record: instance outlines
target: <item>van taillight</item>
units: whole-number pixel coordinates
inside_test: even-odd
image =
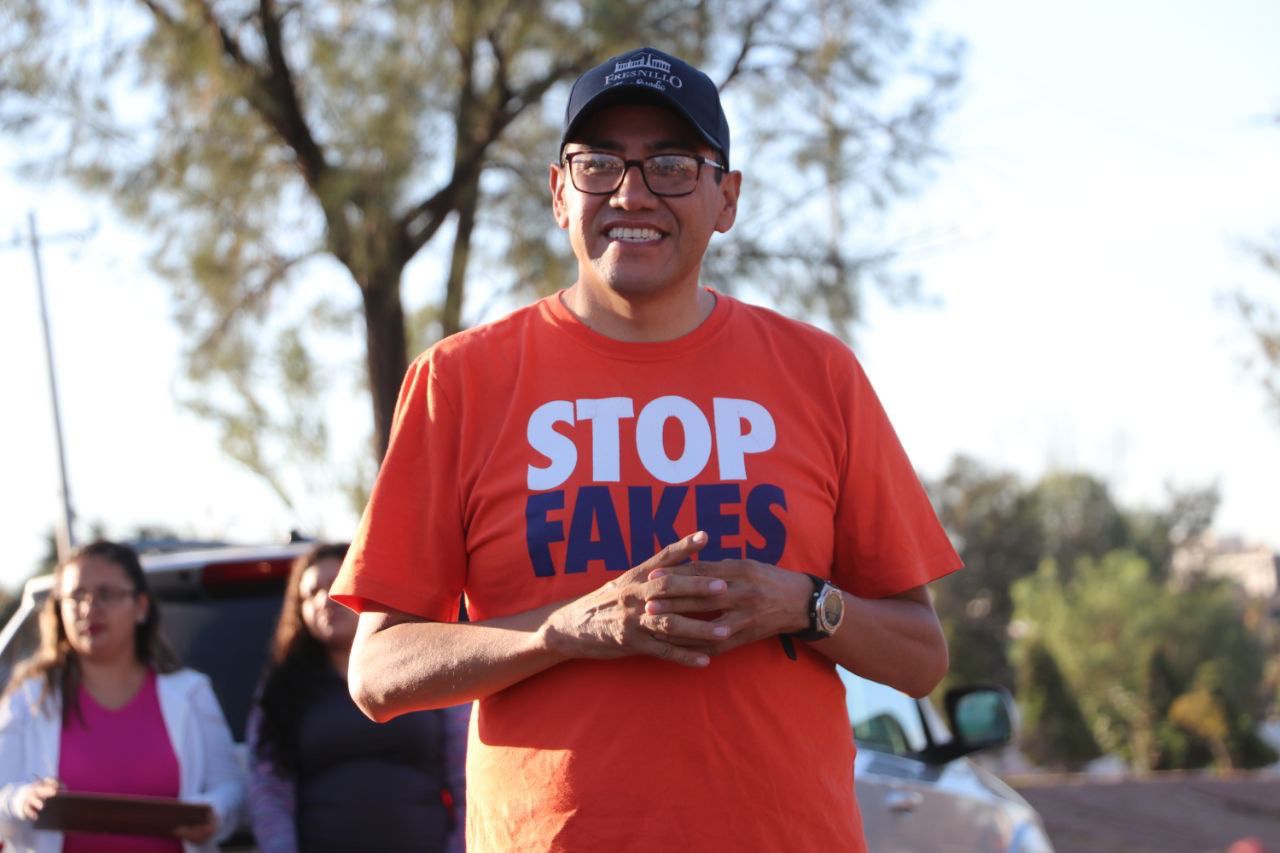
[[[201,573],[201,582],[206,588],[223,587],[233,585],[253,584],[285,579],[288,575],[292,564],[292,560],[283,558],[270,560],[253,560],[212,564],[204,567]]]

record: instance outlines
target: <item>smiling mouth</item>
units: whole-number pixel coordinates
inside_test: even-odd
[[[642,242],[651,242],[661,239],[662,235],[657,229],[647,228],[620,227],[614,227],[607,230],[606,235],[609,239],[621,242],[637,243]]]

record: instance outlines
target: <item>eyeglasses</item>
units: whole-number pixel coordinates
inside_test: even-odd
[[[108,607],[137,595],[137,590],[125,587],[101,586],[94,590],[76,589],[62,595],[59,599],[63,605],[70,605],[78,607],[95,603]]]
[[[576,151],[565,155],[564,159],[574,187],[581,192],[594,195],[608,195],[617,191],[621,186],[629,169],[634,166],[639,168],[645,185],[653,195],[668,197],[683,196],[692,193],[696,187],[704,164],[724,172],[725,166],[699,155],[685,154],[659,154],[640,159],[628,159],[612,154],[594,151]]]

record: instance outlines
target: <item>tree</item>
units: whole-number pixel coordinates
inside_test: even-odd
[[[1018,700],[1023,719],[1020,747],[1029,759],[1039,765],[1062,766],[1070,770],[1077,770],[1090,760],[1100,757],[1101,753],[1081,710],[1076,696],[1064,678],[1053,656],[1041,640],[1035,639],[1021,645],[1015,658],[1018,672]]]
[[[1159,580],[1167,577],[1175,549],[1199,537],[1210,525],[1219,500],[1216,486],[1168,491],[1165,505],[1155,508],[1122,508],[1115,504],[1105,483],[1085,472],[1053,471],[1029,486],[1012,473],[993,470],[972,459],[960,456],[930,489],[935,505],[967,568],[933,585],[936,607],[950,645],[952,663],[946,684],[991,681],[1013,688],[1018,681],[1009,653],[1009,631],[1012,611],[1011,586],[1018,579],[1033,573],[1044,559],[1052,559],[1065,576],[1081,557],[1099,558],[1113,549],[1126,548],[1141,557]]]
[[[1247,611],[1253,603],[1243,601],[1240,591],[1227,581],[1203,578],[1173,595],[1173,616],[1162,647],[1170,662],[1170,669],[1179,675],[1182,691],[1161,709],[1171,722],[1196,737],[1199,746],[1197,764],[1210,760],[1221,768],[1261,766],[1276,761],[1276,754],[1256,734],[1257,725],[1264,717],[1269,704],[1264,675],[1268,655],[1264,637],[1251,626]],[[1161,766],[1187,766],[1177,761],[1181,756],[1165,754]]]
[[[1038,508],[1045,537],[1043,557],[1054,561],[1067,579],[1082,557],[1097,557],[1116,549],[1127,547],[1129,530],[1124,513],[1115,503],[1105,482],[1087,472],[1053,471],[1043,476],[1033,489],[1033,498]]]
[[[1210,530],[1220,502],[1220,491],[1216,483],[1211,485],[1179,489],[1171,486],[1166,488],[1166,505],[1154,510],[1142,509],[1124,511],[1126,534],[1125,545],[1143,558],[1158,578],[1166,579],[1170,576],[1175,552],[1195,544]]]
[[[1231,303],[1249,335],[1254,349],[1250,361],[1259,378],[1264,392],[1276,415],[1280,417],[1280,300],[1274,290],[1265,297],[1240,288],[1232,294]],[[1264,241],[1251,243],[1248,248],[1257,258],[1264,270],[1274,275],[1273,284],[1280,280],[1280,232],[1274,232]],[[1272,117],[1272,124],[1280,126],[1280,113]]]
[[[1013,589],[1017,618],[1026,642],[1041,642],[1054,660],[1088,720],[1095,740],[1104,751],[1126,756],[1139,771],[1153,768],[1153,715],[1140,693],[1140,685],[1156,639],[1167,620],[1157,588],[1150,581],[1148,567],[1132,555],[1117,552],[1097,562],[1083,557],[1069,580],[1062,577],[1055,562],[1047,559],[1034,576],[1019,581]]]
[[[1228,583],[1204,582],[1190,590],[1179,590],[1155,576],[1145,561],[1131,552],[1115,551],[1098,560],[1082,558],[1068,579],[1052,560],[1046,560],[1035,574],[1014,583],[1015,622],[1018,626],[1018,657],[1025,661],[1047,654],[1083,715],[1094,741],[1105,751],[1125,757],[1137,771],[1200,766],[1213,761],[1230,766],[1256,766],[1275,758],[1253,734],[1263,705],[1258,686],[1263,675],[1263,648],[1242,621],[1242,605]],[[1042,729],[1036,758],[1065,764],[1081,754],[1079,736],[1069,728]],[[1050,668],[1042,661],[1023,670],[1028,674]],[[1034,686],[1047,694],[1049,689],[1042,683]]]
[[[1235,309],[1248,332],[1253,346],[1253,354],[1250,360],[1260,380],[1265,394],[1276,414],[1280,417],[1280,298],[1270,300],[1239,290],[1233,294],[1232,301]],[[1280,277],[1280,235],[1274,235],[1268,244],[1259,244],[1251,247],[1264,269]]]
[[[930,488],[940,516],[967,568],[933,584],[935,605],[948,638],[951,657],[947,683],[997,682],[1013,690],[1015,684],[1014,670],[1007,653],[1009,625],[1012,613],[1011,585],[1017,579],[1034,571],[1044,553],[1044,529],[1034,494],[1014,474],[992,470],[972,459],[963,456],[954,458],[947,473]]]
[[[1211,762],[1257,764],[1269,754],[1250,729],[1275,691],[1263,681],[1263,636],[1252,626],[1231,585],[1197,580],[1189,590],[1169,584],[1174,550],[1200,536],[1211,524],[1219,500],[1216,486],[1168,491],[1166,503],[1154,509],[1117,506],[1105,482],[1085,472],[1052,471],[1029,486],[1011,474],[959,456],[930,490],[940,516],[967,567],[933,585],[935,605],[949,642],[952,663],[947,684],[993,681],[1015,688],[1026,724],[1022,748],[1033,762],[1074,769],[1105,751],[1127,756],[1138,769],[1197,766]]]
[[[913,3],[896,0],[535,0],[525,3],[431,0],[280,3],[275,0],[85,0],[0,0],[0,126],[31,139],[59,139],[35,165],[110,197],[124,213],[156,235],[155,265],[173,284],[178,319],[188,333],[186,402],[221,426],[225,451],[265,477],[287,502],[286,459],[322,459],[330,442],[325,410],[313,404],[339,372],[353,330],[364,341],[363,371],[371,404],[376,460],[386,448],[396,397],[410,351],[461,328],[477,276],[488,281],[487,296],[554,289],[573,280],[562,241],[550,239],[545,164],[554,157],[555,119],[543,106],[547,94],[612,53],[645,42],[662,45],[710,68],[736,111],[734,160],[750,164],[744,221],[706,274],[719,287],[760,292],[847,329],[856,321],[862,283],[902,284],[889,276],[892,248],[860,240],[858,230],[911,188],[933,153],[934,125],[958,77],[955,46],[916,50],[907,23]],[[438,287],[407,304],[404,273],[423,254],[440,266]],[[308,279],[336,261],[357,286],[341,292],[315,287]]]

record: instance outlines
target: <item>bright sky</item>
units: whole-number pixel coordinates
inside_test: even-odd
[[[1280,230],[1280,126],[1264,120],[1280,111],[1280,8],[1269,0],[1008,3],[995,0],[933,0],[923,21],[970,43],[962,102],[939,136],[949,154],[928,194],[904,205],[907,229],[932,248],[904,262],[920,273],[932,304],[891,309],[874,301],[857,348],[915,462],[927,478],[940,475],[958,451],[1033,479],[1053,464],[1089,470],[1107,479],[1128,504],[1160,504],[1168,481],[1183,487],[1218,482],[1224,494],[1217,529],[1280,547],[1280,420],[1242,365],[1249,348],[1223,297],[1236,287],[1280,296],[1280,281],[1266,276],[1241,246]],[[108,207],[65,189],[21,185],[5,174],[0,177],[0,243],[25,235],[27,210],[34,210],[47,241],[43,254],[72,493],[82,526],[101,521],[109,534],[125,534],[138,524],[160,524],[194,536],[251,541],[279,541],[293,526],[332,537],[348,537],[356,519],[339,497],[321,495],[296,518],[260,482],[220,454],[213,430],[179,411],[172,397],[181,340],[171,320],[166,288],[145,270],[147,239],[117,222]],[[13,587],[31,572],[58,511],[56,458],[31,255],[23,243],[0,249],[0,380],[5,440],[0,447],[0,534],[12,549],[0,570],[0,584]],[[97,222],[88,240],[57,240]],[[368,422],[363,400],[348,415]]]

